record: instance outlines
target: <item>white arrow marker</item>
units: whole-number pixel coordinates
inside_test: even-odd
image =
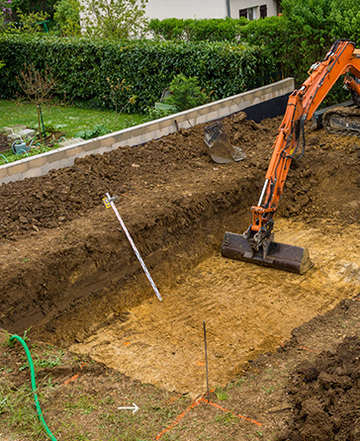
[[[134,403],[132,403],[134,407],[118,407],[119,410],[133,410],[133,414],[134,413],[140,408]]]

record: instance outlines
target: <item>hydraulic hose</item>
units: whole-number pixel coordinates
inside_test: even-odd
[[[57,441],[49,429],[43,417],[37,394],[36,387],[35,372],[33,363],[30,351],[24,340],[20,337],[16,335],[12,335],[10,338],[10,342],[16,340],[20,342],[24,349],[29,363],[31,378],[31,386],[33,394],[35,404],[37,411],[38,417],[47,434],[52,441]]]

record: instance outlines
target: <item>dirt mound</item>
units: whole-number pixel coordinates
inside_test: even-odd
[[[214,174],[214,164],[208,156],[203,139],[204,135],[203,131],[204,125],[200,125],[188,130],[183,129],[162,139],[152,141],[136,147],[126,147],[101,155],[92,155],[85,158],[76,160],[72,167],[50,171],[48,175],[0,186],[0,205],[2,209],[2,220],[0,226],[0,237],[10,238],[33,231],[56,228],[81,216],[87,216],[93,210],[100,206],[106,191],[128,200],[132,196],[154,191],[166,185],[173,185],[168,191],[174,198],[187,189],[189,183],[195,179],[200,186],[210,171]],[[250,159],[245,164],[245,170],[231,163],[228,169],[236,173],[244,173],[248,167],[264,168],[268,154],[263,155],[277,131],[277,123],[272,120],[260,125],[242,118],[241,113],[225,120],[224,126],[233,143],[242,147]],[[173,182],[181,174],[181,182],[174,184]]]
[[[355,441],[360,438],[359,417],[358,411],[360,404],[360,373],[358,369],[360,353],[360,340],[356,335],[344,339],[334,350],[321,353],[314,362],[301,364],[294,375],[288,392],[294,405],[294,419],[287,431],[279,437],[279,441],[301,441],[305,439],[310,441],[337,440]]]

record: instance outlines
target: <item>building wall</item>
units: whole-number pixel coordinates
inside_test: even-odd
[[[208,18],[223,18],[227,17],[227,0],[148,0],[146,11],[147,16],[151,19],[156,18],[160,19],[171,18],[195,18],[199,19]],[[260,18],[260,5],[267,5],[267,16],[273,16],[278,14],[277,0],[228,0],[230,5],[231,18],[239,18],[239,10],[247,8],[253,9],[254,15],[254,19]]]
[[[253,19],[257,19],[260,18],[260,5],[267,5],[267,16],[273,16],[278,14],[277,6],[277,2],[273,0],[230,0],[231,18],[239,18],[239,11],[243,9],[250,8],[254,10],[254,15]]]
[[[146,16],[151,19],[156,18],[160,19],[171,18],[195,18],[199,19],[210,18],[225,18],[227,15],[226,4],[226,0],[149,0],[146,9]]]

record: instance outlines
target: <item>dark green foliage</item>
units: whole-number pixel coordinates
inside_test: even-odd
[[[81,36],[80,15],[80,5],[79,0],[59,0],[55,6],[55,11],[54,18],[60,30],[62,36]]]
[[[301,2],[294,0],[283,0],[282,3],[286,25],[287,38],[288,46],[292,49],[291,59],[289,59],[290,69],[298,73],[298,79],[302,82],[307,76],[307,71],[311,65],[323,58],[335,39],[331,32],[331,24],[329,18],[330,10],[330,0],[302,0]]]
[[[331,0],[330,16],[330,20],[332,25],[332,34],[338,36],[343,36],[340,38],[346,38],[358,43],[360,46],[360,4],[359,0]]]
[[[273,16],[265,19],[255,20],[249,22],[240,29],[240,41],[244,41],[252,46],[258,47],[262,47],[265,52],[268,56],[277,60],[278,61],[284,76],[293,75],[294,71],[290,66],[289,63],[293,56],[293,48],[289,48],[289,37],[285,20],[283,16]]]
[[[204,104],[211,100],[200,87],[198,84],[197,78],[195,77],[186,78],[183,74],[178,74],[173,80],[170,85],[169,89],[171,94],[165,101],[166,104],[173,105],[178,112],[189,109],[197,107]]]
[[[53,17],[54,11],[54,6],[59,0],[12,0],[11,5],[12,10],[14,15],[19,9],[23,13],[27,14],[33,12],[43,12],[47,13],[51,17]]]
[[[170,40],[177,39],[187,41],[235,41],[239,35],[241,27],[247,23],[247,19],[243,18],[239,19],[233,19],[229,18],[223,19],[183,19],[170,18],[162,20],[154,19],[149,22],[149,29],[155,37],[166,40]]]
[[[181,73],[188,77],[197,77],[201,88],[215,100],[243,92],[253,86],[255,80],[277,70],[277,64],[263,49],[225,43],[196,43],[141,41],[107,42],[97,40],[16,35],[5,35],[0,38],[0,58],[7,64],[1,69],[0,84],[0,98],[15,98],[16,93],[20,92],[16,77],[24,67],[25,62],[34,64],[37,69],[42,70],[47,66],[51,67],[54,76],[59,84],[58,96],[75,101],[85,101],[96,107],[112,107],[110,86],[112,82],[122,78],[129,87],[119,99],[119,109],[127,104],[131,96],[136,96],[136,102],[130,111],[143,112],[147,106],[151,106],[159,99],[164,88],[168,87],[175,76]]]
[[[284,76],[295,76],[297,87],[308,77],[308,70],[316,61],[321,61],[336,39],[360,39],[360,15],[359,0],[282,0],[283,15],[279,17],[271,17],[250,22],[240,29],[241,41],[246,42],[251,45],[261,47],[269,57],[279,61]],[[338,83],[329,94],[328,103],[348,99],[348,95],[342,89]]]

